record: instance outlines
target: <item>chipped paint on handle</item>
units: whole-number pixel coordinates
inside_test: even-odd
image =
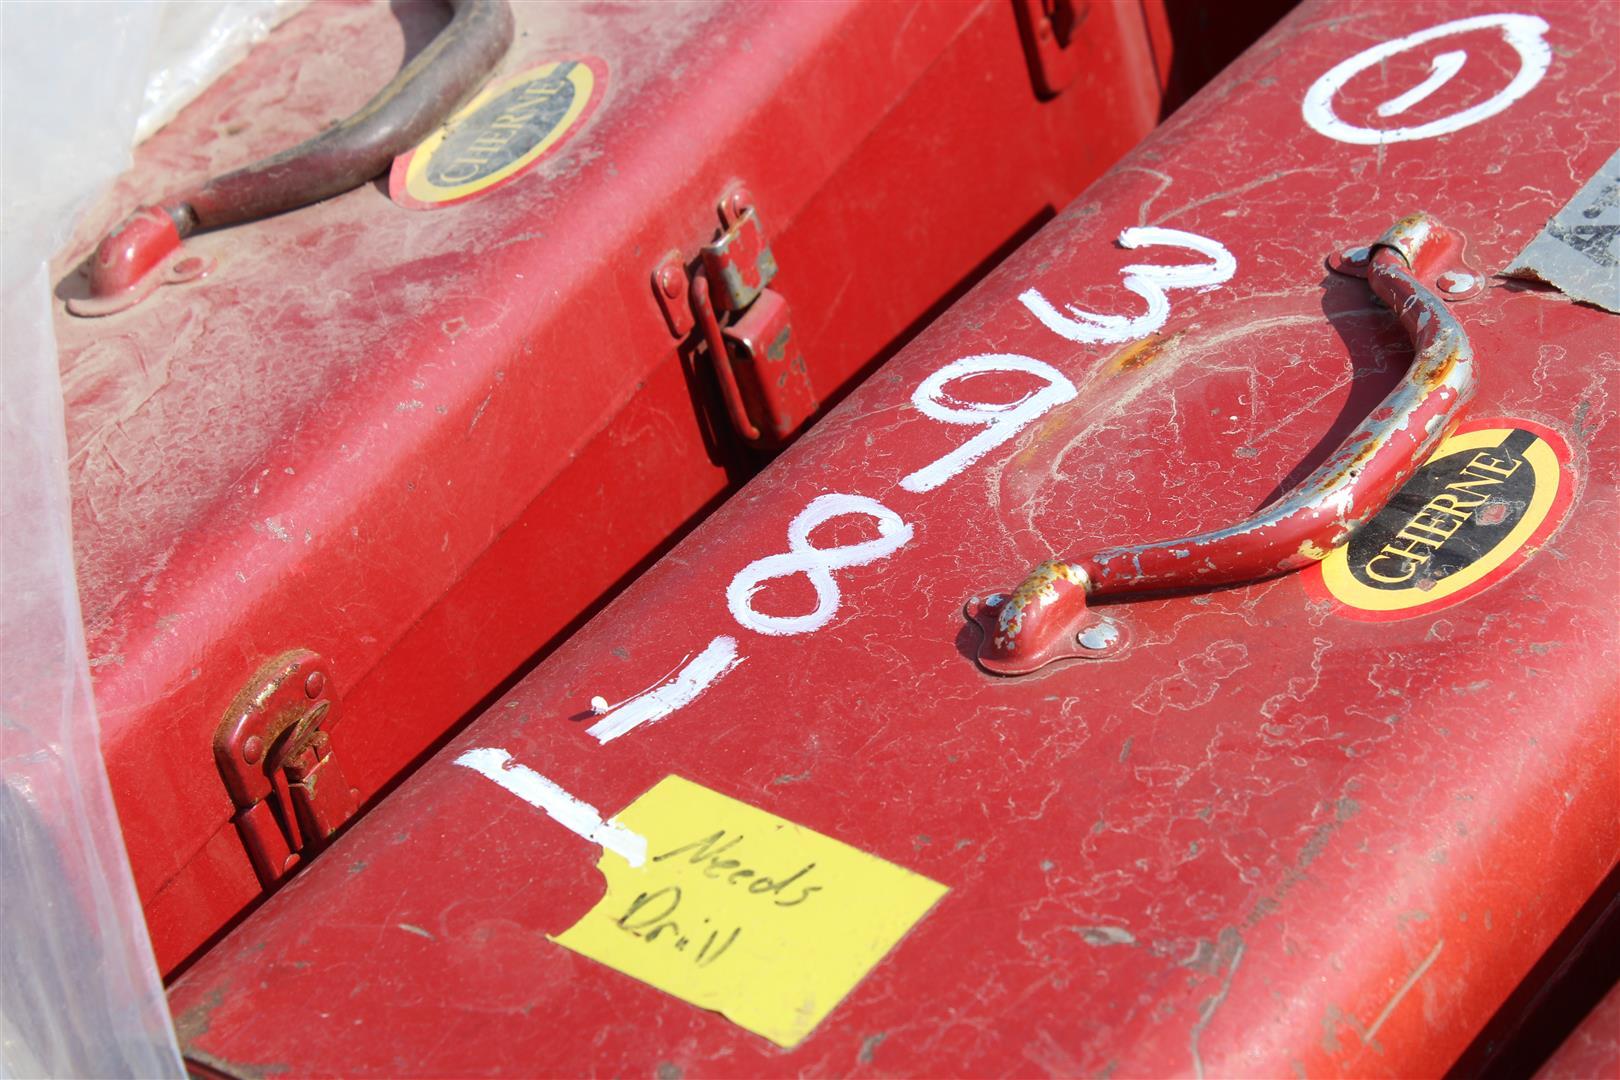
[[[995,633],[986,633],[977,655],[982,667],[996,674],[1023,674],[1074,653],[1071,644],[1085,617],[1087,597],[1242,583],[1290,572],[1318,562],[1378,513],[1457,422],[1476,385],[1474,357],[1466,332],[1429,285],[1462,266],[1463,238],[1425,213],[1401,218],[1373,246],[1367,277],[1374,294],[1393,311],[1412,339],[1416,356],[1405,378],[1324,464],[1266,510],[1236,525],[1187,537],[1113,548],[1040,564],[999,610]]]

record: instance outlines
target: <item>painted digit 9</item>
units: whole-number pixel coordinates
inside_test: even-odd
[[[913,393],[912,404],[924,415],[947,424],[983,426],[983,430],[946,455],[902,478],[900,487],[916,494],[933,490],[995,448],[1010,440],[1019,430],[1054,407],[1077,396],[1074,385],[1054,367],[1032,358],[1016,354],[981,354],[952,361],[923,380]],[[1021,372],[1039,378],[1046,384],[1019,400],[1003,404],[961,400],[948,391],[949,384],[977,375],[1000,372]]]

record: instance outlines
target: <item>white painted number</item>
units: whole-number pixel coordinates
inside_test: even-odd
[[[694,658],[688,657],[671,676],[623,702],[596,710],[601,718],[586,730],[588,734],[604,744],[636,728],[653,723],[695,700],[712,684],[745,659],[739,655],[736,640],[728,636],[717,636]]]
[[[934,372],[918,386],[912,397],[913,405],[927,417],[949,424],[980,426],[984,429],[944,456],[901,479],[900,486],[907,491],[919,493],[932,490],[1011,438],[1022,428],[1057,405],[1075,398],[1077,391],[1071,382],[1053,367],[1032,358],[1015,354],[982,354],[959,359]],[[948,385],[973,376],[1001,372],[1017,372],[1035,376],[1046,384],[1016,401],[999,404],[960,399],[949,392]]]
[[[833,570],[868,564],[892,554],[912,538],[913,528],[876,500],[864,496],[833,493],[816,497],[788,525],[789,552],[762,557],[738,572],[726,590],[727,605],[739,625],[763,634],[781,636],[801,634],[819,629],[834,617],[842,598]],[[765,615],[752,607],[753,596],[766,581],[803,573],[816,592],[817,606],[807,614],[791,616]],[[862,514],[876,520],[879,537],[858,543],[823,549],[812,546],[809,536],[817,527],[839,516]]]
[[[1543,79],[1553,56],[1545,37],[1549,27],[1542,18],[1520,14],[1480,15],[1452,21],[1367,49],[1329,70],[1309,88],[1301,105],[1306,122],[1319,133],[1342,142],[1360,145],[1375,145],[1424,139],[1452,133],[1498,114],[1525,95]],[[1519,68],[1507,85],[1490,98],[1460,111],[1423,124],[1385,129],[1356,126],[1339,118],[1333,110],[1333,97],[1356,75],[1385,61],[1390,57],[1440,38],[1486,28],[1496,28],[1519,55]],[[1457,50],[1437,55],[1431,63],[1431,74],[1424,82],[1378,107],[1377,112],[1382,118],[1401,114],[1431,95],[1453,77],[1468,59],[1466,51]]]
[[[769,636],[791,636],[817,631],[834,619],[843,599],[835,571],[869,564],[894,554],[911,540],[915,529],[892,510],[868,496],[830,492],[814,499],[788,524],[788,551],[759,558],[740,570],[725,588],[727,606],[739,626]],[[941,423],[981,429],[951,451],[900,479],[900,488],[917,494],[932,491],[1008,441],[1047,412],[1077,396],[1076,386],[1055,367],[1023,354],[987,353],[958,358],[926,377],[913,392],[911,402],[920,413]],[[1018,299],[1047,327],[1067,340],[1086,343],[1123,342],[1161,329],[1171,314],[1166,290],[1212,287],[1232,278],[1237,262],[1221,243],[1196,234],[1159,227],[1126,228],[1117,242],[1128,249],[1152,246],[1176,247],[1203,255],[1208,261],[1173,265],[1145,263],[1123,267],[1122,285],[1147,302],[1147,313],[1136,316],[1098,314],[1068,304],[1060,312],[1036,288],[1025,291]],[[692,702],[744,660],[735,640],[721,635],[655,686],[614,706],[595,697],[592,710],[600,717],[587,731],[602,744],[657,721]],[[755,595],[770,581],[802,574],[815,591],[815,607],[805,614],[771,615],[754,608]],[[875,522],[878,535],[872,539],[824,548],[813,545],[810,535],[821,525],[848,515],[862,515]],[[1011,402],[989,402],[974,398],[962,384],[976,377],[998,374],[1033,377],[1039,384]]]
[[[1020,295],[1019,300],[1047,328],[1067,340],[1080,343],[1120,343],[1144,337],[1162,328],[1169,319],[1170,309],[1166,290],[1212,286],[1229,280],[1236,271],[1236,260],[1220,242],[1192,233],[1160,227],[1126,228],[1117,242],[1127,250],[1150,246],[1170,246],[1196,251],[1210,258],[1211,262],[1175,265],[1135,264],[1122,268],[1123,285],[1146,301],[1148,310],[1143,315],[1131,316],[1094,313],[1066,303],[1060,312],[1040,291],[1032,287]]]
[[[1389,117],[1403,113],[1420,103],[1442,87],[1453,78],[1467,60],[1467,51],[1455,50],[1437,55],[1431,62],[1430,75],[1421,83],[1407,91],[1379,105],[1375,111],[1381,117]]]

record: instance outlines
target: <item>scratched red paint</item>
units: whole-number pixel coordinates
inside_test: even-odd
[[[313,650],[330,663],[343,720],[331,738],[348,780],[371,797],[479,701],[762,462],[730,439],[706,378],[688,374],[647,286],[651,267],[672,247],[692,258],[716,230],[715,201],[733,180],[747,180],[769,229],[798,341],[823,396],[833,394],[995,251],[1078,192],[1152,127],[1161,104],[1145,33],[1132,9],[1101,7],[1088,19],[1080,81],[1050,103],[1034,100],[1011,4],[979,0],[972,4],[617,5],[515,3],[518,31],[501,76],[558,55],[599,55],[612,73],[594,117],[530,172],[472,201],[431,214],[402,212],[378,183],[273,219],[188,238],[187,251],[218,260],[206,280],[165,288],[135,309],[101,321],[59,317],[81,591],[111,783],[161,967],[171,970],[260,894],[209,747],[215,725],[260,664],[292,647]],[[363,104],[448,15],[441,3],[310,4],[138,153],[136,167],[87,221],[58,269],[65,293],[83,286],[71,268],[128,209],[296,143]]]
[[[895,358],[339,842],[339,847],[215,948],[171,993],[189,1052],[241,1072],[655,1074],[1439,1075],[1453,1061],[1613,866],[1620,841],[1614,808],[1620,481],[1613,319],[1546,289],[1499,282],[1455,309],[1479,357],[1477,411],[1531,419],[1567,434],[1581,488],[1560,529],[1507,580],[1434,617],[1375,625],[1334,618],[1293,575],[1212,592],[1135,598],[1109,606],[1132,642],[1108,660],[1061,663],[1025,679],[992,678],[977,669],[961,603],[1056,552],[1186,534],[1241,518],[1308,471],[1366,417],[1410,364],[1412,344],[1362,282],[1325,274],[1324,255],[1373,240],[1399,215],[1423,208],[1466,235],[1481,267],[1498,271],[1614,150],[1613,7],[1540,3],[1555,56],[1543,79],[1503,112],[1441,138],[1370,147],[1332,141],[1301,123],[1300,98],[1320,74],[1366,48],[1459,16],[1455,3],[1306,4]],[[598,899],[597,849],[450,759],[491,744],[609,813],[672,771],[942,882],[951,892],[810,1036],[791,1053],[547,942]],[[789,524],[829,491],[875,499],[915,531],[886,557],[835,571],[839,608],[820,630],[777,638],[740,629],[725,600],[728,584],[760,559],[790,551]],[[1146,221],[1222,242],[1239,263],[1229,283],[1178,299],[1152,362],[1120,371],[1121,346],[1076,346],[1047,332],[1017,301],[1031,285],[1095,312],[1141,312],[1116,271],[1145,257],[1112,245],[1123,229]],[[933,491],[908,492],[899,480],[958,447],[974,430],[937,421],[910,404],[922,380],[959,357],[1021,353],[1062,370],[1079,392]],[[1410,112],[1414,123],[1495,93],[1517,62],[1493,30],[1393,59],[1345,88],[1341,116],[1374,124],[1376,105],[1423,81],[1434,52],[1464,47],[1479,58]],[[722,633],[737,636],[741,663],[673,714],[602,747],[578,718],[595,695],[622,700]],[[806,611],[805,574],[790,574],[749,596],[753,610],[780,618]]]

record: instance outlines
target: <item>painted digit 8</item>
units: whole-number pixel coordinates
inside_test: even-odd
[[[830,622],[841,603],[841,590],[831,571],[871,563],[892,554],[910,540],[914,530],[895,513],[870,497],[833,493],[819,496],[794,518],[788,528],[789,551],[760,558],[747,566],[732,579],[726,590],[728,608],[742,627],[767,635],[788,636],[815,631]],[[804,615],[780,616],[763,614],[752,608],[752,597],[766,581],[802,573],[816,591],[817,607]],[[810,543],[810,532],[833,518],[860,513],[876,520],[879,536],[875,539],[824,549]]]

